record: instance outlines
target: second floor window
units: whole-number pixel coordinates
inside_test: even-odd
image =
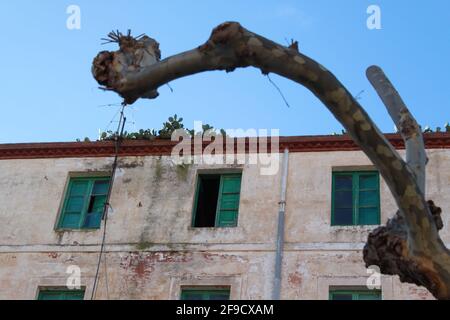
[[[223,174],[219,175],[211,174],[198,175],[197,189],[196,192],[193,219],[193,227],[236,227],[237,225],[240,198],[241,178],[241,174]]]
[[[331,219],[332,225],[337,226],[362,225],[375,225],[380,224],[380,206],[379,183],[379,173],[375,171],[346,171],[342,172],[333,172],[332,191],[332,215]]]
[[[330,290],[329,297],[330,300],[380,300],[382,299],[382,295],[380,290]]]
[[[88,178],[84,177],[82,178],[71,178],[67,189],[63,205],[62,211],[59,218],[58,229],[96,229],[100,228],[104,207],[108,191],[110,179],[109,177],[96,177]]]

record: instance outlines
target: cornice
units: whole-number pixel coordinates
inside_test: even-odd
[[[0,160],[11,159],[65,158],[102,157],[106,157],[113,156],[115,151],[114,142],[110,141],[99,141],[97,142],[72,142],[38,143],[0,144]],[[348,135],[328,136],[301,136],[279,137],[279,150],[282,151],[286,148],[291,152],[321,152],[344,151],[355,151],[360,149]],[[120,149],[120,156],[149,156],[170,155],[173,147],[178,143],[168,140],[156,139],[151,141],[145,140],[134,141],[128,140],[122,142]],[[424,135],[427,149],[450,149],[450,133],[428,133]],[[385,134],[386,137],[396,149],[404,149],[404,143],[399,134]],[[249,139],[238,139],[245,143],[245,150],[249,153]],[[202,148],[205,148],[210,143],[204,143]],[[270,144],[267,148],[270,152]]]

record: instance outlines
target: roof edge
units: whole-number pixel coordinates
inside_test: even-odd
[[[106,157],[113,156],[115,152],[114,142],[110,141],[98,141],[96,142],[57,142],[35,143],[0,144],[0,160],[13,159],[63,158],[102,157]],[[287,136],[279,137],[279,152],[287,148],[292,152],[315,152],[338,151],[353,151],[361,149],[354,142],[349,135],[322,135],[318,136]],[[120,156],[147,156],[170,155],[173,147],[178,143],[170,140],[156,139],[151,141],[147,140],[126,140],[122,142],[120,150]],[[428,133],[424,134],[425,144],[427,149],[450,149],[450,133],[446,132]],[[400,134],[385,134],[385,136],[396,149],[404,149],[404,144]],[[237,151],[236,142],[239,141],[243,143],[246,152],[253,152],[248,138],[234,138],[235,151]],[[271,150],[270,139],[268,139],[267,146],[260,152],[267,152],[264,150]],[[202,147],[205,148],[211,142],[205,142]],[[262,141],[263,145],[266,145],[266,141]]]

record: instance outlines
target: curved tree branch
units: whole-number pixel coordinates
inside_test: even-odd
[[[415,267],[414,272],[419,272],[424,281],[414,282],[425,286],[438,298],[450,298],[450,254],[439,237],[437,228],[423,193],[417,183],[414,173],[384,136],[361,106],[331,72],[315,61],[298,51],[294,46],[285,47],[245,29],[238,22],[226,22],[215,28],[207,42],[197,48],[159,61],[159,57],[155,49],[155,44],[145,43],[125,37],[119,42],[121,50],[114,52],[102,52],[94,59],[92,72],[98,82],[121,95],[125,103],[129,104],[143,97],[154,98],[156,90],[162,85],[179,78],[205,71],[220,70],[232,71],[236,68],[252,66],[261,70],[264,74],[275,73],[303,85],[319,98],[342,125],[379,170],[394,197],[404,220],[406,239],[401,255],[410,258]],[[158,58],[144,60],[146,55]]]

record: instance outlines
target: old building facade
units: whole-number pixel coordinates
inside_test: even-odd
[[[368,233],[380,223],[384,223],[397,210],[394,201],[386,185],[368,159],[346,135],[280,138],[278,173],[271,175],[261,175],[259,164],[206,165],[202,164],[175,165],[169,154],[174,144],[169,141],[124,141],[120,149],[118,165],[111,193],[102,259],[98,264],[105,224],[101,219],[101,209],[106,197],[114,155],[114,142],[23,144],[0,144],[0,299],[72,298],[97,299],[177,299],[190,297],[244,299],[269,299],[273,298],[280,193],[285,149],[289,150],[286,189],[284,238],[281,266],[281,299],[295,299],[364,298],[378,296],[384,299],[432,299],[424,288],[400,283],[396,277],[381,276],[381,290],[368,290],[366,284],[371,274],[364,266],[362,252]],[[450,247],[450,133],[425,134],[429,162],[427,168],[427,197],[442,207],[444,226],[441,236]],[[80,290],[70,292],[65,286],[76,274],[79,267]],[[401,138],[397,135],[387,136],[403,155]],[[97,290],[93,295],[93,285],[98,272]]]

